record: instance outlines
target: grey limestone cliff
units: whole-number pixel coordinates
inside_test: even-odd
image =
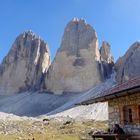
[[[24,90],[35,89],[39,89],[43,79],[43,75],[47,70],[50,64],[50,54],[48,46],[44,41],[35,35],[32,31],[28,31],[23,33],[18,36],[12,46],[12,47],[0,66],[0,94],[2,94],[6,95],[20,92]]]
[[[98,42],[97,35],[94,29],[82,19],[77,19],[75,18],[69,22],[66,27],[62,38],[62,42],[59,49],[58,50],[56,56],[49,69],[45,80],[46,86],[48,90],[57,94],[60,94],[68,92],[79,92],[87,90],[99,84],[105,80],[101,68],[101,59],[99,50],[98,46]]]
[[[137,76],[140,76],[140,42],[135,42],[128,50],[123,57],[119,58],[120,59],[116,62],[115,67],[115,68],[117,72],[117,81],[120,83],[124,82],[133,78]]]
[[[102,68],[102,72],[104,76],[105,79],[110,78],[111,73],[112,75],[114,63],[114,59],[111,53],[111,47],[109,43],[105,41],[102,43],[101,49],[100,47],[101,60]]]

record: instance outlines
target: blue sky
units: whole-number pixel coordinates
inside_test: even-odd
[[[139,12],[140,0],[0,0],[0,62],[8,52],[12,45],[16,37],[21,33],[25,31],[30,29],[47,42],[48,42],[51,53],[53,59],[55,55],[57,50],[60,46],[61,40],[65,26],[73,17],[84,18],[86,19],[87,23],[94,27],[97,33],[100,47],[103,40],[107,41],[111,44],[113,56],[117,59],[118,57],[123,55],[130,46],[132,44],[136,41],[140,41],[140,16]]]

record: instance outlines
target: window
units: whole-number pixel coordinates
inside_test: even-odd
[[[124,106],[122,109],[122,119],[121,119],[123,123],[124,124],[128,124],[135,123],[133,124],[138,123],[140,123],[140,105],[131,105],[129,106]]]
[[[128,118],[128,122],[131,122],[129,123],[133,122],[132,117],[132,109],[130,107],[128,110],[128,116],[129,114]]]
[[[124,121],[123,119],[125,125],[126,124],[133,122],[132,113],[132,109],[130,107],[126,106],[124,106],[123,111],[123,117]]]
[[[139,118],[138,116],[139,120],[139,124],[140,122],[140,104],[138,107],[139,112],[138,110],[138,112]]]

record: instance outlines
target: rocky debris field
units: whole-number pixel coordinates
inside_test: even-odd
[[[29,120],[31,121],[0,121],[0,134],[8,135],[19,134],[23,134],[27,133],[30,134],[30,132],[35,133],[41,133],[43,132],[42,123],[39,121],[33,121]]]
[[[54,140],[78,140],[91,139],[91,136],[89,135],[92,131],[92,133],[103,130],[107,129],[107,122],[96,122],[93,120],[86,120],[80,121],[72,119],[68,117],[67,118],[63,118],[43,119],[22,119],[22,118],[19,120],[7,120],[1,119],[0,122],[0,139],[5,140],[29,140]]]

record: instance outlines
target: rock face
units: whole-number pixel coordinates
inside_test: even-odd
[[[42,40],[37,37],[36,36],[33,32],[29,31],[27,32],[22,33],[24,34],[19,35],[13,44],[13,45],[7,56],[4,59],[1,65],[0,66],[0,94],[2,94],[6,95],[16,93],[24,90],[31,89],[38,89],[40,86],[42,82],[44,73],[46,72],[49,66],[50,62],[50,53],[48,47],[48,45]]]
[[[115,71],[118,71],[120,68],[124,60],[124,59],[123,55],[122,57],[119,57],[114,66]]]
[[[111,53],[111,47],[109,43],[104,41],[102,44],[101,49],[100,47],[101,61],[102,65],[103,69],[102,67],[102,72],[104,76],[105,79],[110,78],[110,76],[112,73],[113,69],[112,69],[114,65],[114,59]]]
[[[47,75],[45,83],[48,90],[53,92],[57,94],[59,94],[67,92],[79,92],[87,90],[99,84],[106,79],[104,79],[104,74],[102,73],[101,62],[100,54],[98,46],[98,41],[96,33],[94,29],[88,24],[83,20],[74,19],[68,23],[65,29],[61,45],[57,52],[56,56],[49,69]],[[106,54],[106,52],[103,53],[103,49],[107,49],[104,46],[101,50],[102,54],[104,54],[107,61],[111,61],[110,54]],[[108,58],[106,58],[106,55],[108,55]]]
[[[39,38],[31,31],[25,32],[17,37],[11,49],[8,54],[4,59],[0,67],[0,94],[7,95],[29,90],[46,90],[53,93],[58,94],[74,92],[83,92],[98,85],[102,82],[109,78],[112,72],[113,62],[113,58],[111,54],[111,48],[108,42],[103,42],[102,46],[99,51],[98,44],[98,40],[97,35],[94,29],[82,19],[79,20],[75,18],[68,23],[65,29],[64,33],[60,47],[57,52],[56,56],[54,60],[50,66],[50,53],[47,45],[44,41]]]
[[[119,59],[115,65],[115,68],[117,72],[117,81],[120,83],[131,79],[135,77],[140,75],[140,42],[135,42],[129,49],[124,56]]]
[[[109,43],[104,41],[102,44],[101,48],[100,49],[101,59],[102,61],[106,61],[108,63],[113,63],[114,61],[114,59],[111,53],[111,47]]]

